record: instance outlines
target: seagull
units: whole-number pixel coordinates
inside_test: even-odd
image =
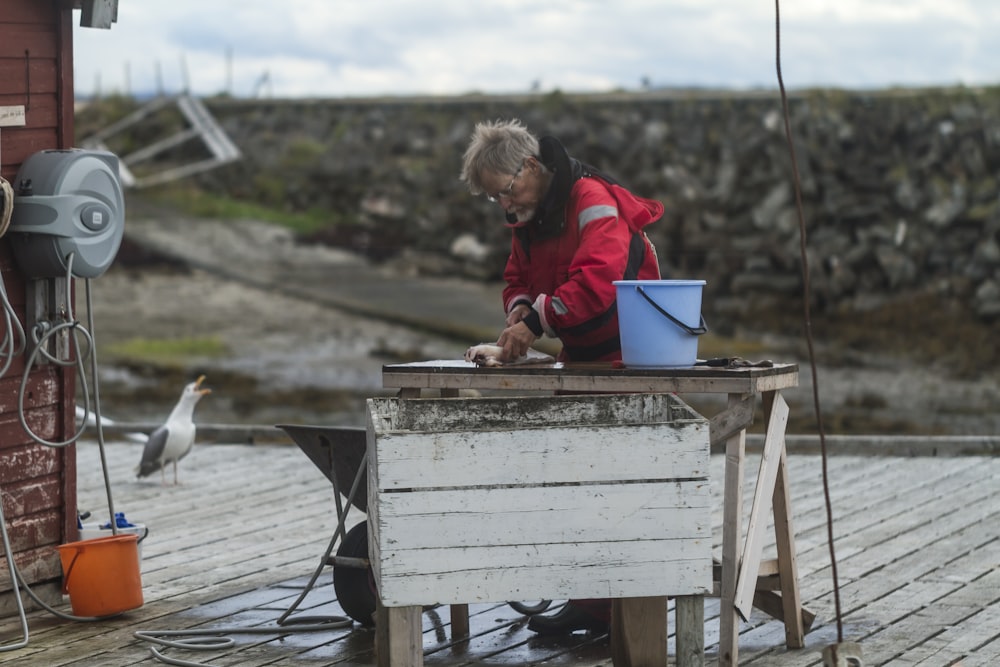
[[[174,471],[174,485],[178,485],[177,462],[189,453],[194,443],[196,428],[192,418],[195,406],[203,396],[212,393],[210,389],[200,387],[206,376],[202,375],[197,380],[185,386],[180,398],[165,423],[154,430],[147,439],[140,463],[135,470],[137,477],[142,478],[160,469],[163,486],[166,485],[165,474],[166,464],[172,462]]]

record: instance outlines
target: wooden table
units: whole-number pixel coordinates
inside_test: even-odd
[[[628,369],[608,363],[551,364],[480,368],[466,362],[447,360],[383,366],[383,387],[399,389],[400,398],[418,397],[424,389],[440,390],[442,396],[457,396],[461,390],[541,391],[627,393],[727,394],[727,407],[709,419],[711,443],[725,443],[723,536],[718,589],[721,600],[719,666],[737,666],[739,618],[747,619],[754,605],[784,623],[788,648],[801,648],[814,616],[802,608],[800,601],[784,437],[789,411],[780,391],[798,385],[798,365],[778,364],[768,367],[747,367],[725,368],[701,366],[665,369]],[[757,396],[761,396],[766,426],[765,439],[746,534],[742,532],[746,429],[752,422]],[[773,510],[777,559],[762,560],[768,510]]]

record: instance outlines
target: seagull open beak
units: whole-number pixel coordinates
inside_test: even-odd
[[[201,388],[201,384],[205,379],[206,375],[201,375],[195,380],[195,385],[199,393],[203,396],[212,393],[212,390],[208,388]]]

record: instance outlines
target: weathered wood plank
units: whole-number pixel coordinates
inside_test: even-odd
[[[713,416],[710,420],[710,443],[713,447],[719,443],[723,443],[729,438],[740,431],[747,428],[752,422],[755,408],[756,395],[743,396],[740,401],[729,404],[724,410]]]
[[[473,548],[531,543],[552,544],[575,542],[689,539],[710,540],[711,527],[706,519],[711,500],[707,483],[694,482],[662,484],[641,483],[598,486],[585,495],[570,487],[544,487],[540,489],[503,488],[385,494],[380,504],[379,531],[387,536],[398,536],[383,544],[391,549],[394,542],[401,542],[411,549],[446,548],[460,543]],[[488,522],[495,526],[495,530],[481,529]]]
[[[798,367],[794,364],[778,364],[770,368],[723,369],[704,367],[677,369],[667,378],[657,371],[644,372],[630,369],[627,375],[604,364],[574,364],[557,367],[551,366],[521,367],[514,374],[501,368],[470,369],[468,364],[445,361],[430,361],[383,367],[383,384],[385,388],[470,389],[507,390],[514,386],[523,391],[612,392],[629,394],[668,393],[754,394],[794,387],[798,385]]]
[[[865,505],[869,510],[851,513],[851,519],[857,521],[860,531],[868,530],[876,538],[867,540],[869,546],[841,559],[842,599],[847,623],[856,628],[869,627],[859,636],[848,636],[852,640],[861,639],[867,664],[883,664],[895,655],[889,651],[893,645],[899,650],[899,637],[871,647],[864,638],[885,623],[895,624],[894,619],[906,619],[913,614],[914,607],[935,609],[945,600],[955,600],[965,604],[966,586],[959,583],[977,578],[975,563],[996,562],[989,552],[967,557],[964,566],[956,565],[956,577],[949,577],[947,563],[962,561],[954,546],[968,543],[969,554],[975,553],[984,540],[982,526],[996,521],[996,512],[969,512],[964,507],[983,508],[997,505],[978,493],[971,498],[962,494],[962,488],[990,489],[984,492],[995,498],[997,491],[976,480],[983,474],[981,461],[935,461],[931,469],[926,466],[927,459],[896,459],[893,464],[897,480],[914,480],[909,484],[865,485],[855,488],[855,506]],[[803,577],[805,597],[830,586],[822,579],[828,575],[820,570],[812,570],[817,574]],[[940,626],[930,625],[910,628],[912,641],[911,650],[924,638],[940,634]],[[899,506],[915,506],[914,513],[923,515],[924,521],[913,521]],[[995,590],[997,585],[984,580],[981,585],[968,587],[969,591]],[[942,577],[938,582],[912,582],[922,574]],[[965,515],[954,524],[940,518],[956,512]],[[783,665],[816,664],[807,660],[781,661]],[[869,502],[873,496],[892,498],[900,502]],[[910,552],[901,558],[896,554],[902,545]],[[823,607],[830,609],[828,594],[823,593]],[[898,519],[899,529],[886,531],[888,525],[895,525]],[[863,570],[855,570],[854,560]],[[878,538],[888,532],[894,536]],[[939,595],[954,590],[944,598]],[[806,605],[818,604],[815,599]],[[821,627],[816,635],[826,631]]]
[[[47,510],[35,512],[30,515],[7,520],[7,529],[12,549],[16,553],[26,550],[58,544],[61,539],[61,512],[56,507]],[[0,582],[7,573],[4,570],[0,575]],[[3,493],[8,493],[6,488]]]
[[[19,165],[36,152],[52,149],[58,147],[58,133],[55,127],[33,127],[3,129],[3,153],[2,157],[4,165]],[[40,94],[38,102],[46,107],[55,108],[54,96],[47,100],[42,101],[44,94]],[[28,113],[31,118],[30,109]],[[11,179],[15,179],[12,174]]]
[[[573,395],[466,398],[455,400],[425,399],[417,400],[371,399],[369,406],[372,413],[385,420],[385,430],[428,432],[483,430],[508,430],[513,427],[542,428],[588,424],[663,424],[705,420],[673,394],[618,395],[603,394],[599,402],[594,401],[592,396]]]
[[[54,59],[57,54],[57,44],[56,35],[52,23],[42,24],[13,24],[5,22],[0,24],[0,59],[13,59],[23,63],[26,51],[30,53],[30,59]],[[21,5],[25,3],[15,3]]]
[[[34,368],[26,384],[23,404],[27,409],[46,407],[58,402],[62,388],[60,384],[61,374],[58,369],[50,365]],[[9,374],[0,380],[0,390],[6,395],[16,395],[20,390],[21,376],[13,376]],[[21,439],[13,441],[4,441],[3,446],[29,443],[30,439],[22,435]],[[14,414],[3,414],[4,423],[17,423],[16,411]]]
[[[898,463],[894,464],[891,476],[874,479],[862,479],[852,494],[838,492],[838,487],[844,488],[844,483],[834,484],[832,490],[835,535],[840,534],[838,549],[844,555],[864,552],[864,543],[886,528],[885,516],[901,518],[906,509],[920,508],[914,513],[917,520],[931,516],[927,511],[928,489],[935,489],[947,493],[949,489],[958,490],[967,484],[967,475],[976,465],[960,461],[955,465],[948,466],[936,465],[931,470],[922,465],[906,485],[899,484],[900,474],[906,469]],[[825,513],[820,506],[815,512],[803,514],[799,512],[798,493],[793,503],[797,527],[796,540],[800,557],[813,549],[827,549]],[[863,531],[868,531],[858,539],[852,538]],[[801,572],[803,578],[808,578],[809,572]],[[817,486],[816,496],[822,497]],[[833,477],[834,482],[844,479]]]
[[[953,521],[930,521],[935,506],[921,503],[917,498],[911,498],[910,508],[907,512],[894,505],[887,507],[886,512],[896,512],[890,515],[893,520],[863,527],[842,538],[845,546],[855,546],[854,556],[843,559],[841,575],[849,578],[860,577],[866,573],[893,564],[905,556],[914,555],[930,541],[935,541],[966,525],[977,523],[981,518],[976,505],[971,506],[970,511],[951,512]],[[892,575],[900,571],[892,568],[880,580],[890,584],[900,578]],[[955,488],[959,489],[962,485],[961,480],[954,480]],[[877,554],[877,560],[873,562],[870,554]],[[878,546],[878,550],[872,550],[870,546]]]
[[[55,550],[54,546],[43,545],[43,546],[25,550],[20,552],[15,552],[15,562],[24,579],[31,583],[50,580],[57,578],[62,574],[58,559],[49,558]],[[10,582],[6,555],[0,558],[4,569],[4,576],[9,589]]]
[[[695,541],[648,541],[614,551],[609,545],[556,545],[550,549],[540,545],[483,550],[453,549],[382,553],[379,573],[380,591],[386,603],[395,606],[410,604],[481,602],[528,599],[605,598],[636,597],[669,591],[679,594],[709,593],[711,572],[705,565],[705,546]],[[448,563],[474,563],[477,558],[483,563],[480,569],[456,569]]]
[[[30,80],[32,99],[31,107],[25,110],[30,114],[29,124],[36,127],[41,125],[39,117],[34,115],[35,107],[35,95],[54,95],[58,87],[58,82],[56,64],[54,60],[31,58],[26,64],[22,51],[21,58],[0,58],[0,75],[5,83],[3,93],[7,96],[21,96],[21,105],[25,102],[26,82]],[[50,123],[53,128],[56,123]]]
[[[3,20],[12,30],[17,28],[17,24],[33,24],[39,26],[51,26],[56,18],[55,11],[57,3],[41,2],[7,2],[4,8]]]
[[[66,500],[61,491],[60,479],[58,475],[50,476],[6,484],[4,490],[4,512],[9,521],[18,518],[54,509],[61,509]]]
[[[378,432],[378,458],[374,461],[376,484],[368,492],[431,488],[500,485],[549,485],[581,482],[612,482],[641,479],[653,480],[708,479],[707,427],[703,422],[678,426],[670,425],[588,427],[456,432]],[[571,446],[575,456],[559,456]]]
[[[33,445],[13,445],[0,449],[0,479],[9,480],[19,479],[24,481],[62,473],[64,469],[64,462],[62,453],[59,449]]]

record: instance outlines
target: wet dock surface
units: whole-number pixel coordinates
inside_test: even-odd
[[[215,665],[373,665],[373,632],[356,624],[307,632],[276,625],[316,574],[316,584],[291,616],[343,617],[333,591],[331,569],[322,563],[336,524],[332,486],[294,445],[199,445],[180,465],[181,486],[161,486],[159,477],[135,480],[132,475],[142,445],[117,441],[106,445],[116,509],[151,529],[142,551],[143,607],[113,619],[96,622],[67,622],[41,610],[30,612],[28,647],[0,654],[0,662],[15,666],[117,667],[156,664],[148,643],[134,633],[214,628],[235,642],[231,647],[196,652],[177,648],[161,649],[172,658]],[[995,665],[1000,663],[1000,463],[990,456],[930,457],[833,455],[828,461],[844,640],[862,643],[865,665]],[[803,649],[785,649],[783,624],[756,610],[740,628],[739,664],[782,667],[821,665],[820,649],[838,641],[819,456],[788,453],[802,603],[818,616]],[[425,663],[434,665],[539,664],[594,666],[611,664],[607,638],[581,633],[561,638],[539,638],[527,630],[525,618],[506,605],[470,605],[470,639],[451,641],[448,606],[423,613]],[[107,512],[97,444],[90,441],[78,445],[79,506],[100,516]],[[718,636],[718,598],[705,600],[706,663],[716,664]],[[713,493],[719,502],[713,525],[714,544],[721,543],[721,456],[712,457]],[[0,623],[0,637],[9,645],[22,636],[15,616]],[[756,455],[748,456],[746,502],[752,498]],[[364,519],[355,511],[347,526]]]

